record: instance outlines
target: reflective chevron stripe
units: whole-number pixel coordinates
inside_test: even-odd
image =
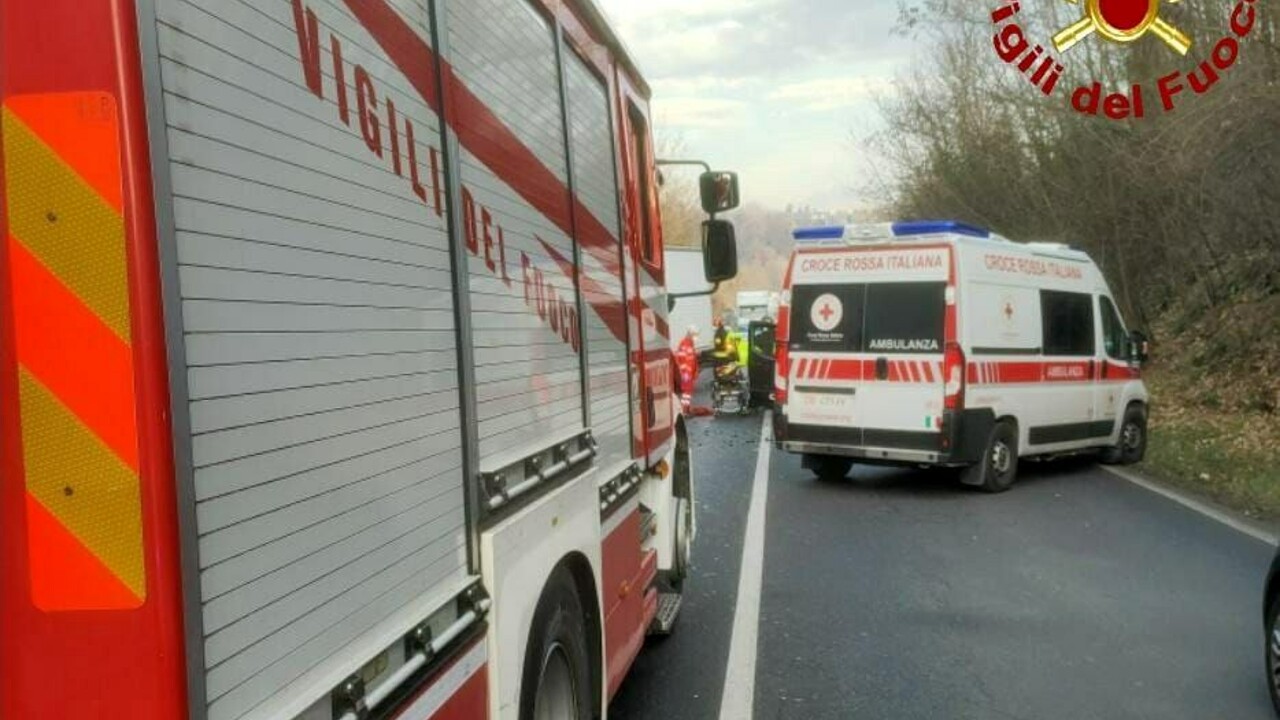
[[[27,540],[33,605],[46,612],[131,609],[142,606],[146,594],[127,260],[121,182],[118,114],[113,97],[103,92],[72,92],[8,97],[3,106],[4,171],[9,233],[7,241],[16,351],[23,472],[27,497]]]

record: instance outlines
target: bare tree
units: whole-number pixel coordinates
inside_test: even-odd
[[[1212,54],[1215,45],[1228,31],[1234,3],[1163,4],[1161,13],[1192,36],[1197,46],[1185,60],[1152,37],[1123,48],[1095,38],[1070,50],[1067,72],[1055,97],[1046,98],[994,55],[990,8],[956,0],[915,0],[901,4],[900,31],[918,38],[930,48],[924,60],[899,84],[899,93],[880,103],[886,129],[873,139],[879,153],[891,159],[897,172],[890,194],[899,217],[952,217],[983,224],[1016,239],[1062,241],[1087,249],[1100,264],[1130,315],[1146,325],[1178,335],[1187,357],[1204,357],[1214,348],[1239,348],[1229,356],[1248,376],[1242,387],[1270,384],[1253,395],[1275,398],[1280,382],[1270,366],[1280,341],[1280,163],[1280,16],[1254,4],[1256,24],[1248,38],[1240,42],[1240,56],[1208,94],[1184,90],[1173,113],[1163,111],[1156,91],[1158,78],[1176,69],[1186,73]],[[1075,113],[1066,101],[1074,90],[1097,80],[1106,94],[1140,85],[1146,89],[1146,118],[1121,122]],[[1022,2],[1018,21],[1042,43],[1079,15],[1080,5]]]

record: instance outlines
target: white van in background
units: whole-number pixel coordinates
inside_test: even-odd
[[[711,287],[706,281],[704,271],[704,256],[701,248],[669,247],[663,249],[667,287],[670,293],[681,296],[670,309],[667,323],[671,329],[669,340],[672,352],[676,350],[685,337],[688,328],[695,327],[700,331],[696,341],[696,348],[699,352],[708,351],[712,348],[714,336],[712,298],[711,294],[699,295],[694,294],[708,291]]]
[[[736,302],[735,315],[738,332],[746,333],[751,322],[760,321],[776,317],[776,313],[779,303],[779,293],[765,290],[755,290],[751,291],[739,291],[736,296]]]
[[[1019,457],[1054,455],[1098,448],[1107,462],[1136,463],[1145,453],[1148,397],[1139,369],[1145,357],[1145,337],[1127,331],[1102,273],[1085,253],[1057,244],[1011,242],[978,228],[951,222],[919,222],[884,225],[797,229],[797,246],[786,276],[778,326],[775,437],[784,449],[804,456],[804,466],[823,478],[843,478],[853,462],[964,467],[962,481],[994,493],[1008,489],[1014,480]]]

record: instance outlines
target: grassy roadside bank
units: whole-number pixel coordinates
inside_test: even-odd
[[[1225,412],[1192,405],[1179,389],[1186,386],[1170,375],[1156,372],[1149,379],[1154,402],[1146,462],[1139,468],[1154,479],[1207,498],[1250,517],[1268,521],[1280,521],[1280,419],[1275,414],[1257,411]]]
[[[1280,523],[1280,364],[1280,291],[1273,280],[1242,283],[1230,300],[1209,305],[1196,287],[1162,310],[1161,319],[1151,328],[1158,341],[1154,353],[1155,360],[1143,373],[1153,399],[1148,454],[1143,469],[1151,477],[1210,500],[1251,517]],[[1248,268],[1232,267],[1232,277],[1248,278]]]

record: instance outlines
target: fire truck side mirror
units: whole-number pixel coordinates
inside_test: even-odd
[[[704,211],[711,215],[735,209],[740,205],[738,174],[730,172],[708,172],[702,174],[700,178],[700,188],[701,200]]]
[[[719,220],[712,220],[703,222],[703,239],[702,243],[705,279],[709,283],[718,283],[733,279],[738,273],[738,265],[735,228],[730,222]]]
[[[1130,353],[1131,361],[1137,363],[1145,363],[1149,358],[1149,340],[1145,334],[1139,331],[1132,331],[1130,338]]]

